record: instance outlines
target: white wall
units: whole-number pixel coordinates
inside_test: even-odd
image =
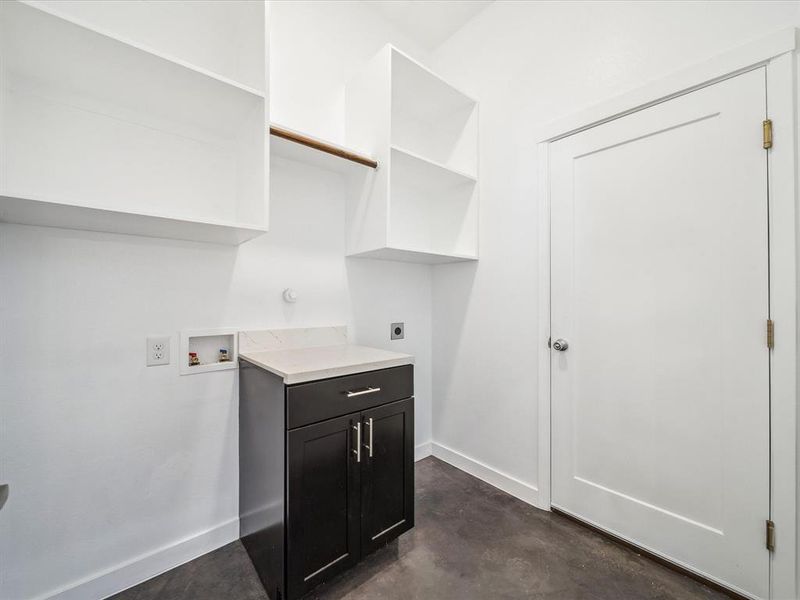
[[[799,23],[797,2],[497,2],[486,9],[435,51],[428,61],[435,70],[480,100],[480,132],[481,258],[477,265],[436,266],[434,270],[433,440],[533,488],[527,499],[536,502],[537,472],[537,353],[542,347],[538,330],[536,130],[541,125],[778,29]]]
[[[12,600],[46,597],[63,590],[62,598],[100,598],[238,537],[238,409],[235,371],[179,376],[177,332],[182,329],[230,326],[244,329],[347,324],[356,341],[416,354],[417,444],[429,441],[431,433],[431,267],[344,258],[345,185],[340,176],[279,159],[271,164],[271,232],[238,248],[116,235],[0,224],[0,483],[10,483],[9,500],[0,513],[0,598]],[[353,4],[339,14],[326,4],[282,3],[272,8],[278,28],[271,43],[279,66],[271,83],[285,123],[322,135],[340,132],[344,109],[332,98],[343,93],[343,77],[387,41],[403,41],[370,10]],[[172,334],[172,365],[165,367],[144,367],[145,337],[149,334]],[[406,321],[406,340],[389,342],[389,323]],[[297,289],[300,301],[288,306],[280,297],[285,286]]]

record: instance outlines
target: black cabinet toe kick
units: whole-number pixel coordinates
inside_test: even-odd
[[[414,527],[413,487],[414,422],[413,365],[403,366],[288,386],[279,377],[245,361],[240,361],[240,537],[271,600],[296,600],[316,586],[357,563],[364,556]]]

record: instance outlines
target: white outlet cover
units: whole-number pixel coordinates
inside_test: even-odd
[[[146,338],[146,365],[151,366],[166,365],[170,364],[170,336],[152,336]]]

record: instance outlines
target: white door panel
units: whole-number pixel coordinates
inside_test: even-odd
[[[769,357],[764,338],[768,313],[767,161],[761,145],[761,122],[766,115],[765,70],[761,68],[551,143],[552,255],[552,335],[569,341],[569,350],[552,354],[552,504],[758,598],[768,596],[768,554],[764,542],[764,526],[769,514]]]

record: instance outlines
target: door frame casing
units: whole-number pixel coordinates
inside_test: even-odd
[[[767,115],[775,124],[774,145],[767,155],[768,164],[770,248],[770,318],[775,322],[776,332],[770,363],[771,392],[770,411],[770,515],[763,515],[776,523],[776,547],[770,558],[770,598],[777,600],[797,598],[800,585],[797,563],[798,551],[798,450],[798,356],[797,301],[800,296],[798,271],[800,230],[797,205],[798,181],[795,167],[798,155],[798,64],[798,29],[787,28],[581,112],[553,122],[543,127],[535,138],[538,142],[539,251],[538,462],[538,508],[550,510],[551,492],[551,353],[547,345],[551,335],[551,251],[550,144],[560,139],[762,66],[767,68]]]

